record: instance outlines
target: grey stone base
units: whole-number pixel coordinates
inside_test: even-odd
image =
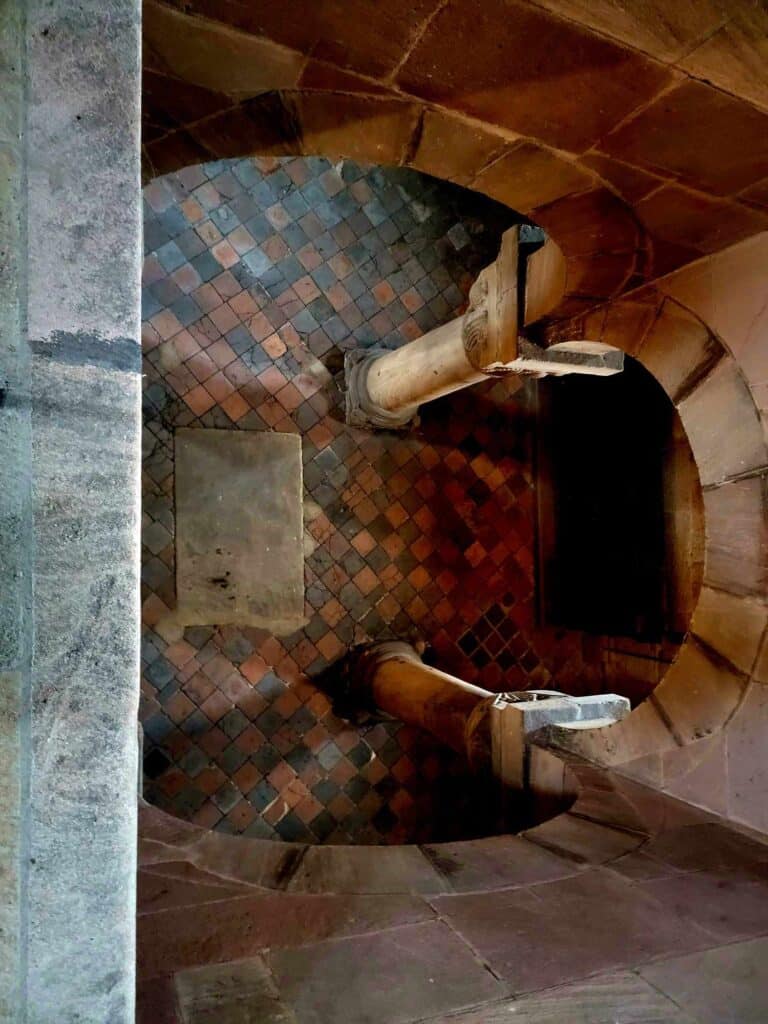
[[[393,414],[376,406],[369,398],[366,383],[367,373],[374,362],[389,350],[378,348],[361,350],[353,350],[345,354],[345,377],[346,391],[345,416],[347,424],[368,430],[381,429],[400,431],[408,431],[419,424],[418,407],[414,407],[403,413]]]

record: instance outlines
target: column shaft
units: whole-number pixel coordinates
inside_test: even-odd
[[[463,318],[457,318],[402,347],[378,358],[370,364],[365,380],[368,397],[377,407],[390,413],[414,415],[418,404],[430,401],[484,379],[485,375],[471,364],[466,353],[462,334]]]

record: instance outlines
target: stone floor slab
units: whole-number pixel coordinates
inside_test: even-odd
[[[517,836],[507,835],[463,842],[449,843],[423,847],[424,852],[446,878],[451,888],[458,893],[528,885],[569,876],[580,870],[573,862],[564,860],[548,850]]]
[[[183,1024],[297,1024],[295,1016],[282,1003],[268,969],[259,958],[238,963],[214,965],[178,973],[175,982]]]
[[[765,966],[768,955],[768,938],[761,938],[669,960],[642,968],[641,975],[693,1015],[700,1024],[763,1024],[768,1018],[768,973]]]
[[[712,936],[677,915],[633,885],[607,871],[597,870],[579,876],[518,890],[477,895],[440,897],[433,901],[434,906],[512,988],[516,994],[561,985],[595,973],[621,969],[676,952],[705,948],[713,943]]]
[[[730,878],[725,874],[699,872],[643,882],[640,887],[683,917],[712,933],[720,941],[748,938],[768,933],[768,885],[759,883]]]
[[[269,629],[279,635],[298,629],[304,622],[301,440],[297,435],[251,431],[180,429],[176,431],[177,573],[178,619],[184,625],[244,625]]]
[[[502,1003],[444,1019],[440,1024],[514,1024],[623,1024],[695,1024],[694,1018],[683,1012],[669,999],[634,974],[628,972],[596,978],[514,1000],[506,1000]]]
[[[231,899],[198,905],[192,912],[187,906],[139,916],[137,925],[138,953],[138,975],[143,978],[155,977],[191,967],[254,957],[266,948],[290,947],[433,919],[435,915],[423,901],[407,896],[329,896],[277,893]]]
[[[271,953],[268,957],[284,1000],[294,1008],[301,1024],[402,1024],[469,1007],[504,996],[506,990],[476,959],[469,948],[442,923],[434,922],[338,941],[321,943],[294,950]]]

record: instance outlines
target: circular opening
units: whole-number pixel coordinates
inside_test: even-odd
[[[144,344],[143,701],[145,797],[168,812],[219,831],[301,842],[400,843],[473,838],[506,829],[494,790],[468,772],[465,761],[416,729],[387,720],[357,726],[335,715],[317,677],[355,642],[417,633],[430,643],[429,655],[441,668],[492,690],[555,689],[576,693],[623,688],[605,683],[604,654],[590,632],[543,624],[537,598],[540,529],[537,445],[538,384],[515,377],[490,381],[423,407],[421,428],[410,434],[366,433],[343,423],[343,352],[362,346],[397,347],[462,313],[473,278],[497,255],[501,233],[520,218],[506,208],[464,189],[406,170],[300,158],[231,160],[190,167],[151,182],[145,190]],[[300,434],[304,482],[306,626],[286,636],[249,626],[182,626],[175,611],[174,430],[187,427]]]

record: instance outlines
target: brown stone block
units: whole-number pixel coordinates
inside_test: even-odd
[[[304,152],[309,155],[340,156],[364,162],[398,165],[404,160],[416,122],[416,111],[413,104],[397,100],[387,100],[364,97],[307,93],[296,97],[304,141]]]
[[[712,586],[739,594],[765,595],[768,572],[768,526],[766,522],[766,483],[764,475],[729,483],[704,491],[704,501],[707,543],[704,580]]]
[[[138,951],[137,970],[140,978],[162,976],[184,968],[251,957],[268,947],[274,949],[305,944],[329,938],[353,935],[431,919],[434,913],[419,898],[407,896],[336,896],[272,893],[219,901],[200,905],[193,914],[186,908],[171,909],[158,914],[144,914],[138,919],[137,938]]]
[[[768,234],[763,233],[710,259],[710,300],[707,306],[707,322],[729,347],[748,382],[753,385],[768,382],[768,346],[765,341],[768,328],[768,282],[765,271],[768,261]]]
[[[768,620],[768,609],[764,603],[755,599],[736,595],[704,586],[701,591],[696,609],[691,622],[691,630],[707,644],[729,661],[740,671],[747,674],[752,672],[760,641]]]
[[[761,213],[734,202],[719,200],[669,184],[635,206],[635,213],[654,239],[687,247],[702,253],[716,252],[764,229],[768,223],[768,219]]]
[[[249,100],[191,127],[189,131],[196,141],[216,158],[227,158],[255,154],[262,156],[282,156],[299,154],[301,150],[301,129],[296,111],[290,95],[286,96],[279,93],[267,93],[253,100]]]
[[[654,289],[647,289],[641,292],[634,293],[631,298],[614,301],[606,307],[602,324],[601,336],[595,339],[619,348],[631,355],[635,355],[639,350],[645,337],[655,320],[662,298]]]
[[[673,402],[677,402],[711,371],[724,354],[724,349],[703,323],[674,301],[667,299],[641,347],[638,358],[659,382]]]
[[[742,202],[755,206],[762,210],[768,210],[768,177],[741,192],[738,197]]]
[[[338,67],[332,64],[310,59],[305,66],[300,79],[299,86],[301,90],[325,91],[390,97],[397,96],[392,90],[369,79]]]
[[[417,892],[430,893],[444,892],[447,887],[442,878],[417,846],[313,846],[308,848],[288,887],[290,892],[376,894]]]
[[[658,187],[662,183],[662,179],[630,164],[619,161],[598,152],[592,152],[584,155],[581,159],[581,163],[594,170],[604,181],[615,189],[626,202],[633,204],[643,198]]]
[[[282,996],[296,1012],[296,1020],[304,1024],[393,1024],[417,1020],[447,1020],[446,1015],[471,1005],[480,1005],[504,995],[506,990],[477,958],[472,949],[443,922],[436,921],[341,941],[319,943],[299,949],[270,952],[268,959]]]
[[[248,0],[247,4],[239,0],[168,0],[169,5],[187,13],[220,22],[256,36],[262,36],[305,53],[310,51],[318,39],[321,30],[320,15],[324,7],[315,0],[291,0],[289,10],[271,0]]]
[[[181,1024],[178,1014],[173,979],[169,977],[158,977],[138,984],[136,994],[136,1024]]]
[[[410,163],[418,170],[465,185],[471,185],[483,168],[497,157],[510,144],[508,139],[488,132],[443,112],[429,109],[424,111],[416,153]],[[479,191],[485,191],[483,184],[478,182],[472,186]]]
[[[532,211],[530,215],[533,220],[551,234],[567,257],[594,253],[627,252],[634,251],[637,245],[639,232],[637,223],[631,212],[623,202],[606,189],[595,189],[588,192],[562,198]]]
[[[143,116],[156,125],[161,125],[169,129],[180,127],[191,121],[195,121],[209,116],[226,107],[231,106],[232,100],[223,94],[186,82],[170,78],[144,67],[142,79],[142,100]]]
[[[768,686],[753,682],[743,703],[729,725],[727,733],[728,753],[728,809],[730,816],[764,833],[768,830],[768,761],[765,755],[765,738],[768,733]]]
[[[633,884],[607,870],[589,870],[566,879],[545,883],[528,890],[509,890],[505,892],[442,897],[435,902],[439,912],[516,993],[545,989],[567,981],[712,944],[711,935],[673,914]],[[561,1015],[557,1011],[529,1016],[530,1021],[578,1021],[578,1013]],[[587,1011],[584,1020],[601,1020]],[[618,1019],[609,1013],[603,1020]],[[669,1021],[665,1013],[660,1019]]]
[[[182,1018],[189,1024],[243,1024],[248,1021],[264,1024],[296,1024],[296,1017],[281,1001],[270,972],[261,957],[234,963],[214,964],[177,973],[174,980],[176,993]]]
[[[641,834],[629,832],[582,818],[570,813],[565,813],[523,834],[528,840],[576,862],[594,865],[605,863],[638,848],[646,838]]]
[[[751,394],[733,359],[729,358],[722,360],[710,374],[686,397],[678,404],[678,410],[692,450],[703,486],[722,482],[728,478],[768,466],[768,456],[762,426]]]
[[[192,17],[149,0],[143,7],[143,34],[145,50],[152,55],[156,67],[188,82],[233,97],[253,96],[264,91],[290,87],[296,84],[304,62],[302,56],[266,40],[234,29],[214,21]]]
[[[620,293],[633,272],[635,264],[634,254],[626,253],[609,253],[571,257],[566,264],[566,288],[567,294],[599,301]]]
[[[138,873],[137,886],[137,913],[142,914],[186,906],[190,907],[209,902],[248,894],[248,888],[231,885],[222,885],[220,879],[211,884],[169,877],[144,870]]]
[[[710,35],[724,21],[724,4],[718,0],[677,0],[672,4],[659,0],[580,0],[540,0],[540,6],[637,48],[663,61],[673,61],[692,47],[697,41]]]
[[[145,180],[172,172],[180,168],[207,161],[211,155],[185,131],[176,131],[143,146],[143,175]]]
[[[519,212],[526,213],[568,195],[586,191],[594,185],[594,179],[575,164],[565,160],[549,150],[526,141],[514,144],[508,151],[479,174],[472,183],[472,187],[502,202]]]
[[[652,263],[648,277],[656,279],[673,272],[700,258],[700,252],[690,246],[683,245],[656,237],[652,238],[648,237],[648,241],[651,247],[652,255]]]
[[[601,141],[601,149],[610,155],[664,176],[674,176],[692,187],[724,196],[733,194],[768,175],[768,116],[750,105],[699,82],[689,80],[679,85]]]
[[[470,0],[461,4],[447,3],[431,22],[396,77],[399,84],[406,91],[572,152],[582,152],[641,104],[647,102],[670,78],[668,70],[638,54],[514,0]]]
[[[675,796],[707,809],[716,814],[727,815],[727,787],[726,740],[724,731],[667,752],[662,755],[664,789]]]
[[[424,847],[424,851],[446,879],[451,889],[462,892],[499,889],[548,881],[573,874],[577,869],[573,862],[559,857],[538,845],[518,836],[506,835],[462,842],[445,843]]]
[[[704,79],[732,94],[739,96],[764,108],[768,107],[768,68],[766,64],[766,38],[768,34],[768,10],[763,3],[734,5],[729,11],[732,15],[719,31],[710,36],[704,43],[681,59],[679,66],[696,77]]]
[[[672,730],[684,745],[711,734],[722,728],[739,703],[746,685],[746,677],[713,657],[702,647],[690,641],[683,645],[676,660],[654,692],[653,699],[670,722]]]
[[[356,0],[351,6],[348,0],[327,0],[322,4],[321,31],[312,55],[316,58],[377,77],[387,77],[403,59],[422,26],[439,5],[439,0],[387,0],[386,4],[377,0]]]

